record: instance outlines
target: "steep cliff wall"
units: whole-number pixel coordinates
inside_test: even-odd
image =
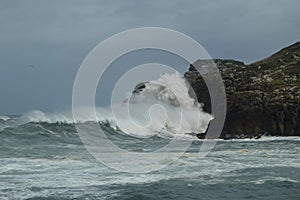
[[[262,133],[266,133],[270,135],[287,136],[300,136],[300,42],[299,42],[281,50],[270,57],[260,61],[247,65],[239,61],[218,59],[214,61],[219,68],[225,85],[227,97],[227,115],[225,125],[221,137],[226,138],[254,137]],[[204,110],[211,113],[210,97],[206,86],[201,76],[195,68],[201,67],[202,61],[198,61],[191,65],[189,71],[185,73],[185,77],[195,91],[198,101],[204,103]]]

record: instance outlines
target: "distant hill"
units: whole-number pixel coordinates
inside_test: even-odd
[[[281,50],[269,57],[260,61],[247,65],[240,61],[230,60],[215,59],[214,62],[219,68],[225,85],[227,97],[227,115],[225,125],[221,137],[224,138],[233,138],[254,137],[262,133],[267,133],[268,135],[285,136],[300,136],[300,42],[296,43]],[[201,67],[204,61],[199,60],[190,66],[189,71],[185,73],[185,78],[188,80],[195,92],[199,102],[204,103],[204,111],[211,112],[210,97],[206,86],[202,78],[199,73],[195,68]]]

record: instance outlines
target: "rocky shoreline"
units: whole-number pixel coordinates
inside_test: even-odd
[[[217,59],[213,60],[219,69],[224,82],[227,99],[227,112],[225,124],[222,133],[220,137],[224,139],[241,138],[258,138],[263,135],[278,136],[300,136],[300,42],[296,43],[283,49],[271,56],[260,61],[247,65],[239,61]],[[204,103],[203,110],[211,114],[211,105],[209,93],[206,85],[196,68],[206,65],[212,61],[204,60],[199,60],[190,65],[189,70],[184,76],[194,90],[199,102]]]

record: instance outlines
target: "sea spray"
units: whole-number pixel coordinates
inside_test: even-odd
[[[185,80],[177,73],[172,74],[163,74],[159,79],[150,81],[144,83],[144,87],[130,95],[127,100],[129,115],[124,111],[118,108],[118,113],[125,114],[126,117],[120,119],[118,125],[121,125],[121,129],[126,132],[140,136],[150,135],[154,135],[165,131],[172,133],[184,135],[186,133],[197,132],[204,132],[206,129],[209,122],[213,117],[207,113],[203,112],[201,105],[196,99],[190,97],[189,92],[189,86]],[[124,120],[129,120],[131,121],[124,122]]]
[[[172,74],[164,74],[158,79],[146,82],[144,88],[137,93],[130,92],[128,98],[121,103],[110,107],[95,107],[96,114],[91,112],[92,109],[82,107],[80,111],[84,117],[75,122],[82,123],[92,121],[96,121],[103,124],[109,124],[112,128],[137,137],[147,137],[163,133],[178,134],[184,135],[185,133],[198,132],[204,132],[209,122],[213,117],[209,114],[202,111],[202,107],[200,103],[189,95],[189,87],[185,79],[181,77],[178,73]],[[62,123],[71,124],[75,123],[71,111],[52,113],[45,113],[39,110],[35,110],[25,114],[18,119],[18,124],[24,124],[32,122]]]

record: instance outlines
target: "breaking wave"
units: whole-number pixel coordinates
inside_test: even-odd
[[[100,124],[133,136],[142,137],[157,135],[161,133],[180,134],[195,132],[204,132],[208,125],[209,121],[213,119],[211,115],[202,111],[202,105],[195,99],[189,96],[189,86],[184,79],[177,73],[172,74],[164,74],[158,79],[142,83],[142,87],[136,89],[131,93],[129,93],[128,98],[119,104],[108,107],[99,107],[95,108],[97,118],[95,120],[95,113],[89,113],[91,109],[82,107],[80,111],[83,117],[79,119],[76,119],[76,123],[96,122]],[[4,128],[20,126],[27,124],[35,124],[39,123],[46,124],[67,124],[71,125],[75,123],[73,116],[71,111],[51,113],[45,113],[38,110],[33,110],[15,119],[13,123],[7,123],[10,118],[4,116],[0,118],[1,124],[6,124]]]

